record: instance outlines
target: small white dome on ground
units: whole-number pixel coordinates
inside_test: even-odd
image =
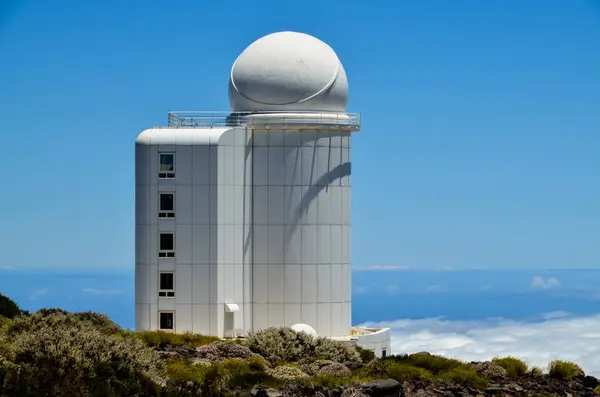
[[[336,54],[330,46],[315,37],[306,34],[286,31],[270,34],[259,39],[246,48],[233,64],[229,84],[229,97],[231,109],[235,112],[252,111],[321,111],[344,112],[348,101],[348,84],[346,75],[342,65]]]
[[[299,332],[303,332],[314,337],[317,337],[318,335],[315,329],[309,325],[301,323],[293,324],[290,328],[296,332],[301,333]]]

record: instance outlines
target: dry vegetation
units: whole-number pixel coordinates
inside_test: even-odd
[[[157,332],[134,332],[123,330],[105,315],[91,312],[69,313],[59,309],[45,309],[31,314],[23,312],[10,299],[0,296],[0,396],[51,396],[58,395],[81,396],[221,396],[247,394],[257,384],[277,388],[292,384],[304,387],[350,388],[375,379],[393,379],[400,382],[411,381],[447,382],[478,390],[484,390],[498,377],[531,377],[542,376],[539,369],[529,368],[526,363],[514,357],[496,358],[487,363],[472,364],[449,358],[429,354],[393,355],[383,359],[375,359],[369,351],[346,344],[295,332],[288,328],[271,328],[253,333],[248,338],[234,341],[223,341],[211,336]],[[554,360],[548,367],[548,378],[567,380],[583,376],[583,371],[574,363]]]

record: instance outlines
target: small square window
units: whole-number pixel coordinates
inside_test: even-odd
[[[175,257],[174,246],[174,233],[161,233],[159,237],[159,258],[170,258]]]
[[[159,218],[175,218],[174,207],[174,193],[161,193],[159,196]]]
[[[160,154],[160,171],[163,172],[174,171],[174,155],[172,154]]]
[[[162,330],[173,330],[174,328],[174,313],[172,312],[160,312],[159,315],[159,328]]]
[[[175,177],[174,166],[174,154],[163,154],[165,153],[159,155],[160,159],[159,170],[159,178],[164,179],[171,179]]]
[[[163,290],[173,290],[174,288],[174,274],[172,273],[160,273],[160,289]]]

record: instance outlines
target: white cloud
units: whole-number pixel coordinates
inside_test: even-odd
[[[32,293],[28,299],[35,300],[40,296],[45,295],[49,292],[47,289],[40,289],[42,290],[37,290]]]
[[[392,327],[392,353],[411,353],[421,351],[427,351],[468,361],[488,360],[496,356],[515,356],[524,360],[530,365],[546,369],[550,360],[559,359],[576,362],[588,373],[600,377],[600,315],[584,317],[572,316],[565,312],[554,312],[541,315],[540,320],[535,322],[515,321],[503,319],[492,319],[484,321],[447,321],[440,318],[434,318],[415,320],[399,320],[390,322],[372,323],[364,324],[368,326]]]
[[[556,278],[551,278],[547,279],[547,280],[542,277],[538,276],[534,276],[532,280],[531,287],[533,289],[551,289],[560,287],[560,280]]]
[[[438,292],[443,290],[442,286],[440,285],[431,285],[425,288],[425,292]]]
[[[83,292],[92,294],[101,295],[108,295],[121,294],[124,292],[117,290],[102,290],[87,288],[85,288],[84,290],[83,288]]]

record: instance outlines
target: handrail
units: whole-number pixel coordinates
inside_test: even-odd
[[[260,128],[325,128],[359,130],[361,123],[361,117],[359,113],[345,113],[309,111],[247,111],[234,113],[223,111],[168,111],[168,127],[175,127],[247,127],[255,129]]]

